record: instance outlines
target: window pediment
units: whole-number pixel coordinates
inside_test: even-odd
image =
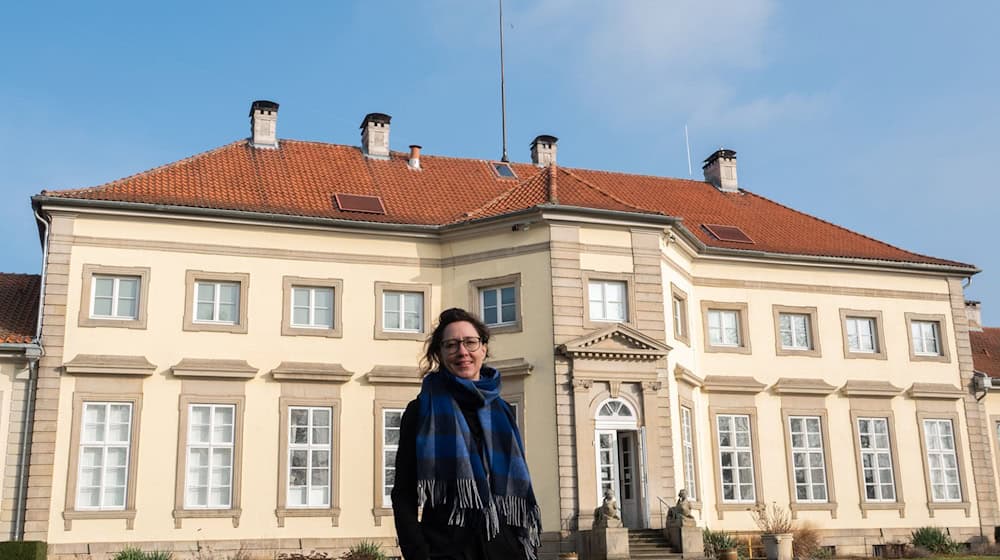
[[[141,356],[79,354],[71,360],[63,364],[65,374],[76,375],[80,374],[89,375],[124,375],[149,376],[154,373],[156,366],[148,361],[147,357]]]
[[[613,360],[637,360],[650,361],[666,357],[672,348],[664,343],[646,335],[639,331],[626,325],[619,323],[570,341],[559,346],[557,350],[568,357]]]

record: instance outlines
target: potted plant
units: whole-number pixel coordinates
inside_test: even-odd
[[[705,527],[703,533],[704,553],[707,557],[719,560],[738,560],[737,543],[735,539],[728,533],[724,531],[713,531]]]
[[[770,507],[760,504],[751,510],[751,515],[761,532],[761,539],[765,548],[765,553],[768,560],[792,560],[793,554],[793,526],[790,514],[786,509],[773,502]]]

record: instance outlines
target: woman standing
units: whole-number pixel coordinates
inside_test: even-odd
[[[429,558],[472,560],[536,559],[539,543],[540,515],[524,456],[523,444],[510,406],[500,396],[500,373],[484,364],[490,334],[488,328],[477,318],[463,309],[454,308],[443,311],[428,343],[422,365],[426,373],[419,396],[408,405],[402,417],[392,499],[397,535],[405,560],[423,560]]]

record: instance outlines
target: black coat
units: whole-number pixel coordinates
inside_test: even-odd
[[[399,446],[397,450],[395,469],[395,481],[391,495],[397,535],[404,560],[446,559],[453,560],[525,560],[525,553],[517,538],[517,529],[502,522],[499,534],[491,540],[487,540],[484,525],[481,519],[477,522],[471,520],[466,527],[448,525],[449,507],[424,507],[421,520],[417,520],[417,467],[416,440],[419,421],[419,402],[413,399],[408,405],[401,419]],[[462,408],[462,412],[469,426],[476,445],[482,446],[483,432],[475,411]],[[517,425],[511,417],[512,425]]]

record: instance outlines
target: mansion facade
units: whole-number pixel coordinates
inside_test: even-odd
[[[777,204],[738,186],[735,151],[720,150],[705,160],[705,182],[568,168],[557,165],[555,136],[537,137],[528,163],[449,158],[389,150],[390,116],[366,115],[359,147],[277,138],[277,103],[253,103],[250,138],[98,187],[43,192],[33,198],[45,254],[40,286],[40,336],[30,338],[40,353],[0,343],[0,429],[6,438],[2,521],[12,538],[47,541],[50,555],[103,557],[129,543],[187,554],[203,551],[341,551],[361,540],[377,541],[396,552],[390,496],[401,412],[420,389],[419,355],[440,310],[457,306],[475,311],[493,330],[487,362],[503,372],[502,395],[514,406],[543,518],[543,558],[575,550],[606,490],[616,494],[627,528],[659,528],[681,488],[687,490],[699,526],[736,531],[755,531],[749,508],[775,502],[816,527],[838,554],[868,554],[924,525],[940,526],[961,542],[992,541],[998,520],[996,433],[976,385],[962,282],[979,271],[970,265],[908,252]]]

